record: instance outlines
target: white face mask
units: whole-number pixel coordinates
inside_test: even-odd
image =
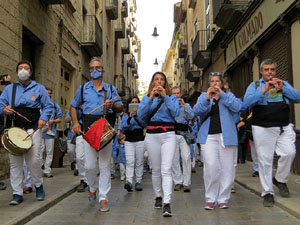
[[[22,81],[23,81],[27,80],[30,76],[30,74],[27,70],[23,69],[22,70],[18,72],[18,78]]]

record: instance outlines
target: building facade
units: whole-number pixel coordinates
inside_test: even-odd
[[[183,0],[174,6],[178,11],[174,10],[177,15],[175,30],[179,32],[182,36],[178,38],[178,42],[183,42],[176,48],[179,51],[178,58],[184,58],[184,73],[186,77],[191,83],[189,83],[189,101],[193,104],[197,99],[201,91],[206,91],[208,86],[208,73],[215,71],[222,72],[231,85],[232,89],[236,96],[241,98],[244,96],[246,89],[251,82],[260,79],[259,68],[260,61],[270,57],[278,63],[277,74],[280,78],[286,80],[293,85],[296,89],[300,90],[300,79],[297,75],[300,68],[298,61],[300,49],[299,41],[300,33],[300,0],[241,0],[237,1],[233,0]],[[293,168],[294,173],[300,173],[300,106],[296,104],[291,107],[291,122],[295,122],[295,127],[297,134],[297,153]],[[186,15],[185,13],[185,5],[187,6]]]
[[[0,1],[0,25],[1,29],[0,44],[0,74],[10,74],[14,82],[17,80],[16,67],[17,62],[24,59],[33,63],[33,79],[45,86],[53,89],[53,100],[59,104],[65,117],[75,92],[80,85],[90,80],[88,66],[90,58],[94,56],[101,57],[105,71],[104,81],[116,86],[124,101],[131,95],[138,92],[136,80],[138,76],[137,64],[140,59],[141,42],[135,33],[136,27],[135,17],[136,7],[136,0],[43,0],[37,1],[23,0]],[[0,150],[0,178],[8,173],[7,161],[8,157],[5,151]],[[57,127],[61,132],[64,126],[63,122]]]

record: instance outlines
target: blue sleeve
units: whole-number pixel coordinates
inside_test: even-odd
[[[127,113],[123,115],[122,119],[121,130],[128,130],[130,128],[130,124],[128,124],[128,120],[129,116]]]
[[[194,105],[193,110],[195,114],[195,115],[199,116],[203,116],[203,115],[208,113],[210,110],[210,101],[206,100],[206,93],[202,93],[199,97],[196,104]]]
[[[56,115],[55,119],[60,118],[61,120],[62,116],[62,112],[61,109],[59,105],[55,103],[53,104],[56,104]]]
[[[12,89],[12,85],[13,84],[9,85],[6,87],[5,88],[2,93],[0,97],[0,115],[4,116],[6,115],[3,110],[4,110],[5,106],[3,105],[7,105],[6,106],[10,105],[9,100],[9,89],[11,93]]]
[[[222,92],[221,92],[219,96],[220,100],[227,108],[233,112],[239,112],[241,109],[241,100],[235,97],[233,93],[229,92],[230,93],[225,93],[224,91]]]
[[[117,98],[113,100],[114,105],[115,104],[118,104],[123,105],[122,101],[117,91],[115,86],[112,86],[112,94],[111,98],[113,98],[117,96]]]
[[[150,109],[152,105],[153,102],[149,96],[144,96],[140,104],[139,105],[138,111],[137,113],[138,117],[142,119],[143,121],[147,121],[149,116],[151,113]]]
[[[184,111],[186,114],[186,119],[188,120],[192,120],[195,116],[195,115],[192,108],[191,107],[187,102],[186,104],[186,108],[185,106]]]
[[[295,103],[300,103],[300,92],[292,87],[288,82],[284,81],[283,80],[284,86],[284,88],[282,93],[284,97],[286,97],[290,100]]]
[[[174,95],[169,96],[167,95],[164,99],[164,101],[168,108],[171,114],[174,118],[178,116],[179,116],[180,113],[179,104],[177,97]]]
[[[264,97],[264,94],[262,92],[262,87],[261,89],[262,84],[261,82],[259,87],[258,88],[255,82],[252,82],[248,87],[245,94],[244,99],[244,103],[245,105],[242,107],[246,109],[246,108],[251,107],[255,105],[260,101],[263,101]]]
[[[40,89],[41,97],[40,101],[41,105],[41,110],[42,110],[40,118],[41,120],[48,121],[50,119],[53,109],[53,103],[52,103],[48,93],[45,88],[44,86],[40,85]]]
[[[75,108],[77,108],[82,104],[81,91],[81,84],[80,86],[77,90],[75,95],[71,102],[71,106]]]

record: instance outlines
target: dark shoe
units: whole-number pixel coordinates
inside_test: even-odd
[[[289,191],[287,186],[286,183],[284,183],[278,182],[275,178],[274,176],[273,180],[273,184],[278,187],[280,195],[283,197],[289,197]]]
[[[163,217],[172,217],[171,209],[170,204],[164,204],[163,209]]]
[[[26,194],[31,193],[33,191],[32,188],[33,187],[26,187],[26,185],[23,189],[23,193]]]
[[[84,192],[86,187],[87,187],[87,184],[82,180],[81,179],[80,184],[77,188],[77,192]]]
[[[190,187],[188,186],[183,185],[183,191],[186,192],[191,192]]]
[[[39,186],[41,187],[36,187],[36,198],[38,201],[42,201],[45,200],[45,193],[43,187],[43,185]]]
[[[9,205],[18,205],[23,201],[23,197],[19,195],[15,194],[13,194],[13,199],[10,201]]]
[[[155,200],[154,208],[158,209],[162,208],[162,197],[156,197]]]
[[[174,191],[180,191],[183,187],[183,185],[181,184],[176,184],[174,187]]]
[[[115,177],[115,175],[113,174],[111,174],[111,179],[114,179]],[[99,176],[99,175],[98,174],[98,176]]]
[[[192,169],[192,173],[196,173],[196,168],[194,166]]]
[[[76,169],[75,169],[73,174],[75,175],[73,176],[78,176],[79,175],[79,171]]]
[[[44,164],[43,166],[42,164],[41,169],[44,170],[45,168]]]
[[[132,192],[133,191],[133,187],[131,183],[130,182],[126,182],[124,186],[124,190],[125,188],[128,192]]]
[[[44,172],[43,177],[48,178],[52,178],[54,176],[50,173],[45,173]]]
[[[70,166],[71,168],[71,170],[75,170],[76,166],[76,161],[72,162]]]
[[[260,172],[256,171],[252,173],[252,177],[259,177],[259,173]]]
[[[262,197],[264,198],[263,205],[265,207],[273,207],[274,205],[274,198],[272,194],[268,194]]]
[[[142,191],[143,190],[142,185],[141,183],[137,182],[135,185],[135,190],[138,191]]]

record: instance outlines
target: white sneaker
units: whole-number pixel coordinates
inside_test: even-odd
[[[120,179],[120,181],[124,181],[125,180],[125,176],[121,176]]]

